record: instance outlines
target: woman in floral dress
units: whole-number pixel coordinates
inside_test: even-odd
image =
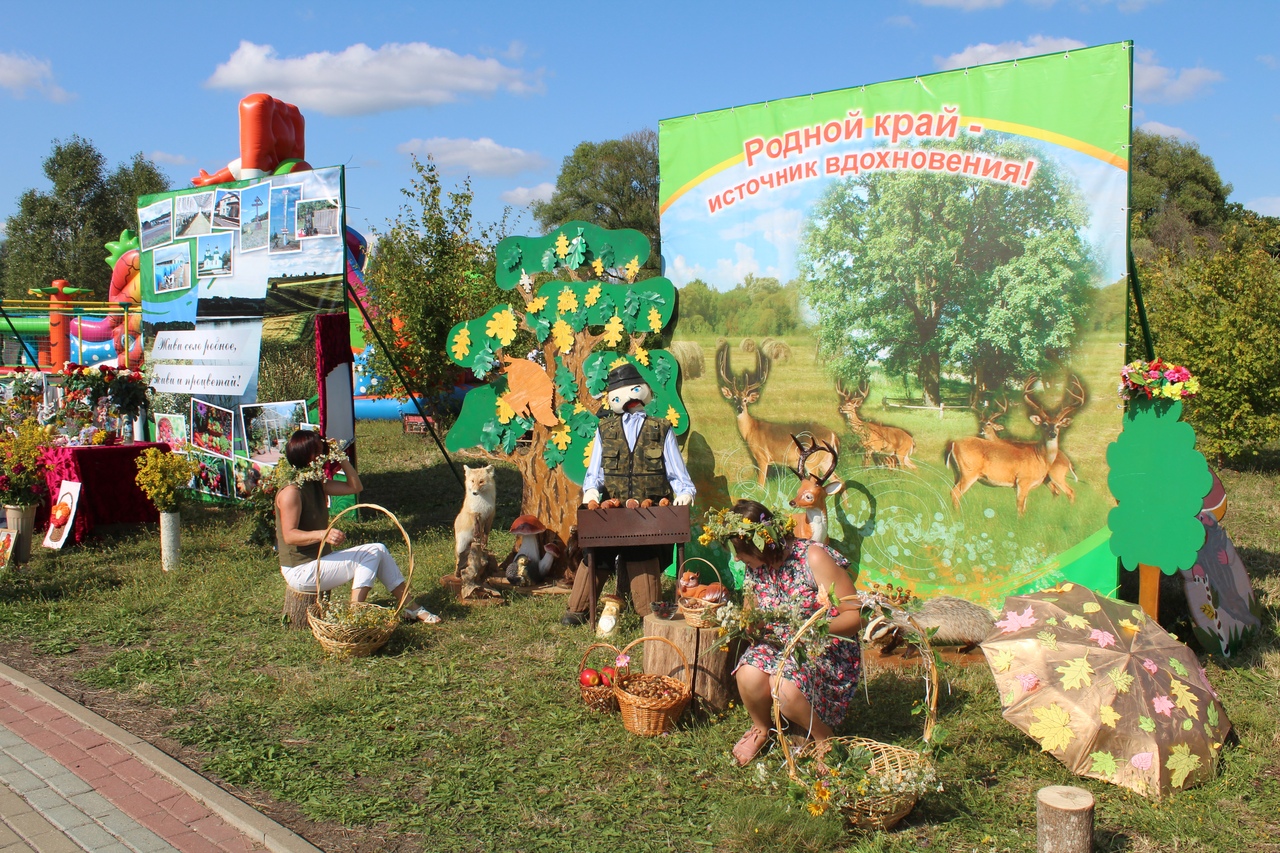
[[[848,560],[824,544],[775,533],[761,550],[749,536],[731,537],[729,542],[747,570],[747,587],[755,596],[757,607],[767,610],[793,609],[801,624],[827,603],[827,591],[833,587],[839,600],[855,595],[854,584],[846,570]],[[860,610],[854,602],[829,619],[830,645],[817,657],[799,665],[791,658],[784,663],[778,693],[783,717],[817,741],[826,740],[845,717],[860,676],[861,654],[856,638],[861,627]],[[772,722],[773,685],[784,646],[794,637],[794,624],[777,622],[764,626],[772,641],[753,645],[742,655],[735,672],[738,689],[752,724],[732,752],[739,765],[747,765],[767,743]],[[740,500],[732,509],[751,525],[769,524],[774,518],[768,509],[755,501]]]

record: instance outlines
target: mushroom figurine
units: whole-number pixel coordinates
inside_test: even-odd
[[[517,536],[512,552],[502,562],[507,579],[514,584],[528,586],[542,581],[547,576],[556,555],[549,549],[544,548],[542,542],[542,534],[546,532],[546,527],[535,515],[525,514],[515,518],[509,531]]]

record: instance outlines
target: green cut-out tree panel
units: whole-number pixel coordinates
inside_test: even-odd
[[[607,373],[625,360],[634,364],[653,390],[654,398],[645,409],[650,416],[668,419],[678,435],[688,430],[688,413],[677,391],[678,365],[671,353],[646,346],[672,322],[677,291],[667,278],[635,279],[651,250],[641,231],[605,229],[576,220],[541,237],[511,236],[498,244],[496,282],[513,297],[479,317],[456,325],[447,336],[448,357],[486,383],[467,393],[458,419],[446,438],[446,446],[451,452],[478,446],[495,457],[510,460],[523,474],[523,512],[535,515],[564,538],[575,520],[581,484],[597,426]],[[537,352],[509,351],[530,337],[536,342]]]
[[[1189,424],[1180,421],[1182,403],[1174,400],[1141,398],[1128,401],[1121,434],[1107,449],[1108,485],[1118,504],[1108,515],[1111,548],[1129,571],[1141,564],[1159,567],[1165,575],[1192,567],[1205,540],[1205,529],[1198,516],[1213,482],[1204,456],[1195,449],[1195,432]]]

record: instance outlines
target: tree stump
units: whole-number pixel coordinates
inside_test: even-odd
[[[1091,793],[1081,788],[1066,786],[1046,786],[1037,792],[1037,853],[1093,853],[1093,831],[1094,799]]]
[[[309,630],[309,625],[307,619],[307,610],[316,600],[316,594],[300,592],[287,585],[285,593],[282,611],[283,619],[292,630]]]
[[[683,616],[678,615],[670,619],[662,619],[652,614],[644,618],[644,632],[646,636],[659,636],[671,641],[685,656],[690,668],[694,701],[699,709],[712,712],[721,712],[736,695],[736,686],[732,673],[738,655],[719,651],[722,644],[717,628],[696,629],[688,625]],[[644,673],[666,675],[681,680],[685,679],[684,669],[677,653],[664,643],[646,643],[644,650]]]

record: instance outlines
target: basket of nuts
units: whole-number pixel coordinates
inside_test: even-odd
[[[655,736],[674,729],[675,722],[687,706],[691,698],[692,673],[686,656],[674,643],[660,636],[640,637],[626,646],[618,656],[618,662],[623,665],[614,681],[614,691],[625,728],[636,735]],[[684,681],[669,676],[625,671],[629,659],[629,651],[638,644],[647,641],[658,641],[666,643],[676,650],[684,669]]]

